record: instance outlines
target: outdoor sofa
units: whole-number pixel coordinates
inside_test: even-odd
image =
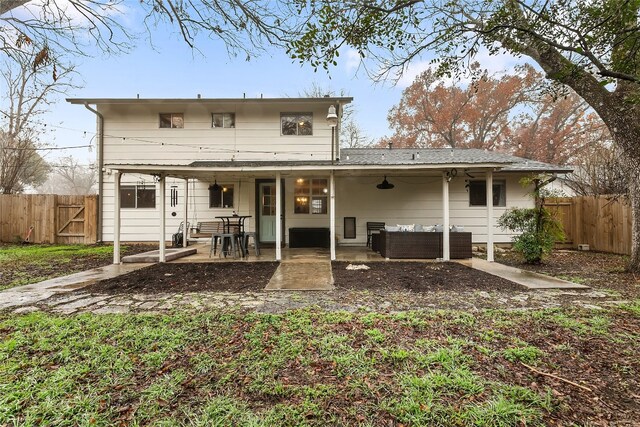
[[[442,258],[443,252],[443,233],[431,231],[393,231],[381,230],[379,235],[378,248],[380,253],[383,257],[391,259],[395,258],[414,259],[431,259]],[[450,248],[450,259],[456,259],[472,258],[472,233],[468,232],[449,232]]]

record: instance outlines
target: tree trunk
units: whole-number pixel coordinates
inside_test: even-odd
[[[634,272],[640,272],[640,159],[633,159],[625,158],[627,176],[627,180],[629,191],[629,198],[631,206],[632,223],[631,232],[631,254],[627,266],[627,270]]]
[[[538,49],[531,47],[525,53],[537,62],[547,72],[547,77],[569,86],[593,108],[608,128],[617,146],[622,150],[624,158],[624,167],[629,189],[629,196],[632,208],[632,253],[627,267],[629,271],[640,272],[640,105],[637,101],[640,95],[640,90],[637,84],[618,80],[616,89],[612,92],[603,87],[595,78],[584,70],[578,69],[551,46],[545,45]],[[573,70],[569,74],[566,70]]]
[[[632,97],[624,93],[613,95],[613,102],[610,102],[605,111],[597,111],[609,129],[617,146],[621,149],[623,168],[629,191],[629,197],[631,205],[632,223],[631,233],[632,243],[632,252],[627,267],[629,271],[640,272],[640,105],[627,100]],[[633,95],[639,92],[628,91]]]

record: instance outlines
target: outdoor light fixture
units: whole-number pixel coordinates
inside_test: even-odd
[[[209,190],[218,191],[219,191],[221,187],[217,184],[217,180],[214,180],[214,184],[210,186],[209,185]]]
[[[328,124],[331,128],[331,162],[333,163],[335,159],[334,153],[335,147],[335,129],[338,123],[338,117],[336,111],[335,105],[330,105],[326,119]]]
[[[338,117],[336,113],[336,109],[334,105],[330,105],[326,119],[329,126],[333,128],[333,127],[337,126],[338,122]]]
[[[384,190],[389,189],[393,189],[395,186],[387,181],[386,176],[385,176],[383,181],[379,184],[376,187],[379,189]]]

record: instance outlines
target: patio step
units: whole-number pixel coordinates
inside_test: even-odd
[[[122,263],[157,263],[159,260],[159,250],[155,250],[133,255],[129,255],[122,258]],[[188,256],[197,253],[197,248],[165,248],[165,261],[171,261],[179,258]]]

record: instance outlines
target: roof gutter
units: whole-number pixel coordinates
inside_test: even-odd
[[[98,119],[98,148],[97,152],[98,186],[98,207],[97,230],[97,242],[102,242],[103,206],[103,191],[104,183],[103,176],[104,154],[104,119],[103,115],[89,105],[88,102],[83,102],[84,107],[96,115]]]
[[[493,168],[499,170],[507,165],[498,163],[476,164],[470,164],[456,163],[454,164],[437,164],[426,167],[424,164],[420,165],[358,165],[354,164],[344,165],[333,165],[329,164],[317,165],[303,165],[299,166],[283,165],[277,165],[249,166],[239,165],[234,167],[198,166],[196,167],[188,165],[154,165],[132,164],[108,164],[107,168],[121,171],[122,172],[135,172],[147,174],[152,173],[178,173],[185,174],[196,173],[229,172],[234,173],[241,172],[245,173],[258,172],[271,172],[275,171],[286,172],[313,171],[354,171],[358,170],[367,171],[405,171],[426,170],[437,171],[448,170],[453,168],[462,169],[470,168],[477,169]]]

